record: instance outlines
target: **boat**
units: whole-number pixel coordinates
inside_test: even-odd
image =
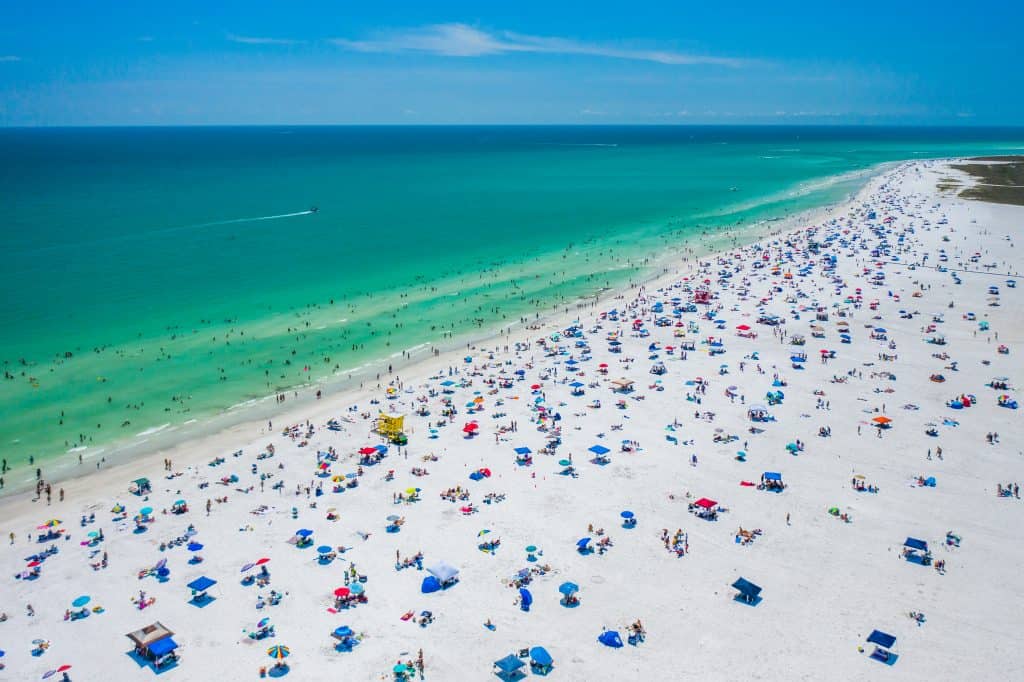
[[[310,213],[318,213],[319,209],[317,206],[311,206],[309,210]]]

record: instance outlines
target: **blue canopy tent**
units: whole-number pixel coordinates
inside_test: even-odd
[[[201,576],[186,585],[192,592],[190,603],[199,606],[204,605],[214,600],[207,593],[208,590],[218,582],[206,576]]]
[[[908,537],[904,543],[903,555],[907,560],[924,565],[930,564],[931,560],[931,555],[929,551],[927,542],[913,537]]]
[[[781,481],[782,479],[781,473],[775,472],[764,472],[763,477],[766,481]]]
[[[425,594],[433,593],[442,589],[442,586],[439,580],[433,576],[428,576],[423,579],[421,586],[421,592]]]
[[[606,631],[601,633],[598,638],[598,641],[606,646],[613,648],[620,648],[624,646],[620,634],[616,631]]]
[[[896,637],[884,632],[877,630],[873,630],[866,641],[877,645],[870,656],[873,659],[888,665],[893,665],[899,656],[890,650],[896,642]]]
[[[532,453],[531,449],[527,447],[516,447],[514,450],[517,455],[527,455]]]
[[[755,607],[761,600],[759,596],[762,588],[745,579],[740,576],[731,586],[740,593],[735,597],[735,600]]]
[[[553,659],[544,647],[536,646],[529,649],[530,660],[530,666],[533,673],[539,675],[546,675],[553,669]]]
[[[172,637],[168,636],[149,644],[147,648],[150,654],[155,657],[159,658],[168,654],[175,650],[178,646]]]
[[[519,670],[526,665],[514,655],[510,654],[499,660],[494,662],[494,666],[498,668],[497,676],[503,680],[509,681],[521,679],[526,676]]]
[[[593,453],[599,456],[609,453],[610,449],[604,446],[600,445],[594,445],[587,449]]]

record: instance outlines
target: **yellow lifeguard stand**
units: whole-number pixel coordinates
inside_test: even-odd
[[[404,415],[380,413],[378,418],[377,429],[378,433],[392,442],[396,442],[403,439],[404,435]]]

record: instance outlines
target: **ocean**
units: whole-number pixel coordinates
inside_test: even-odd
[[[903,159],[1022,152],[1024,129],[823,127],[278,127],[0,129],[0,227],[4,248],[0,394],[0,451],[10,464],[49,461],[71,451],[90,458],[297,386],[346,378],[371,380],[406,350],[445,346],[525,320],[644,275],[655,257],[709,232],[748,225],[841,200],[859,187],[879,164]]]

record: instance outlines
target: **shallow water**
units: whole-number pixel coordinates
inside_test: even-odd
[[[519,320],[637,276],[652,256],[703,231],[758,221],[838,200],[862,183],[872,166],[897,159],[1007,152],[1021,145],[1024,131],[985,129],[700,127],[262,127],[256,128],[0,129],[0,201],[6,258],[0,276],[4,299],[0,353],[8,377],[0,385],[0,441],[9,462],[52,457],[82,444],[90,454],[102,443],[156,432],[286,388],[349,372],[423,344],[433,344]]]

